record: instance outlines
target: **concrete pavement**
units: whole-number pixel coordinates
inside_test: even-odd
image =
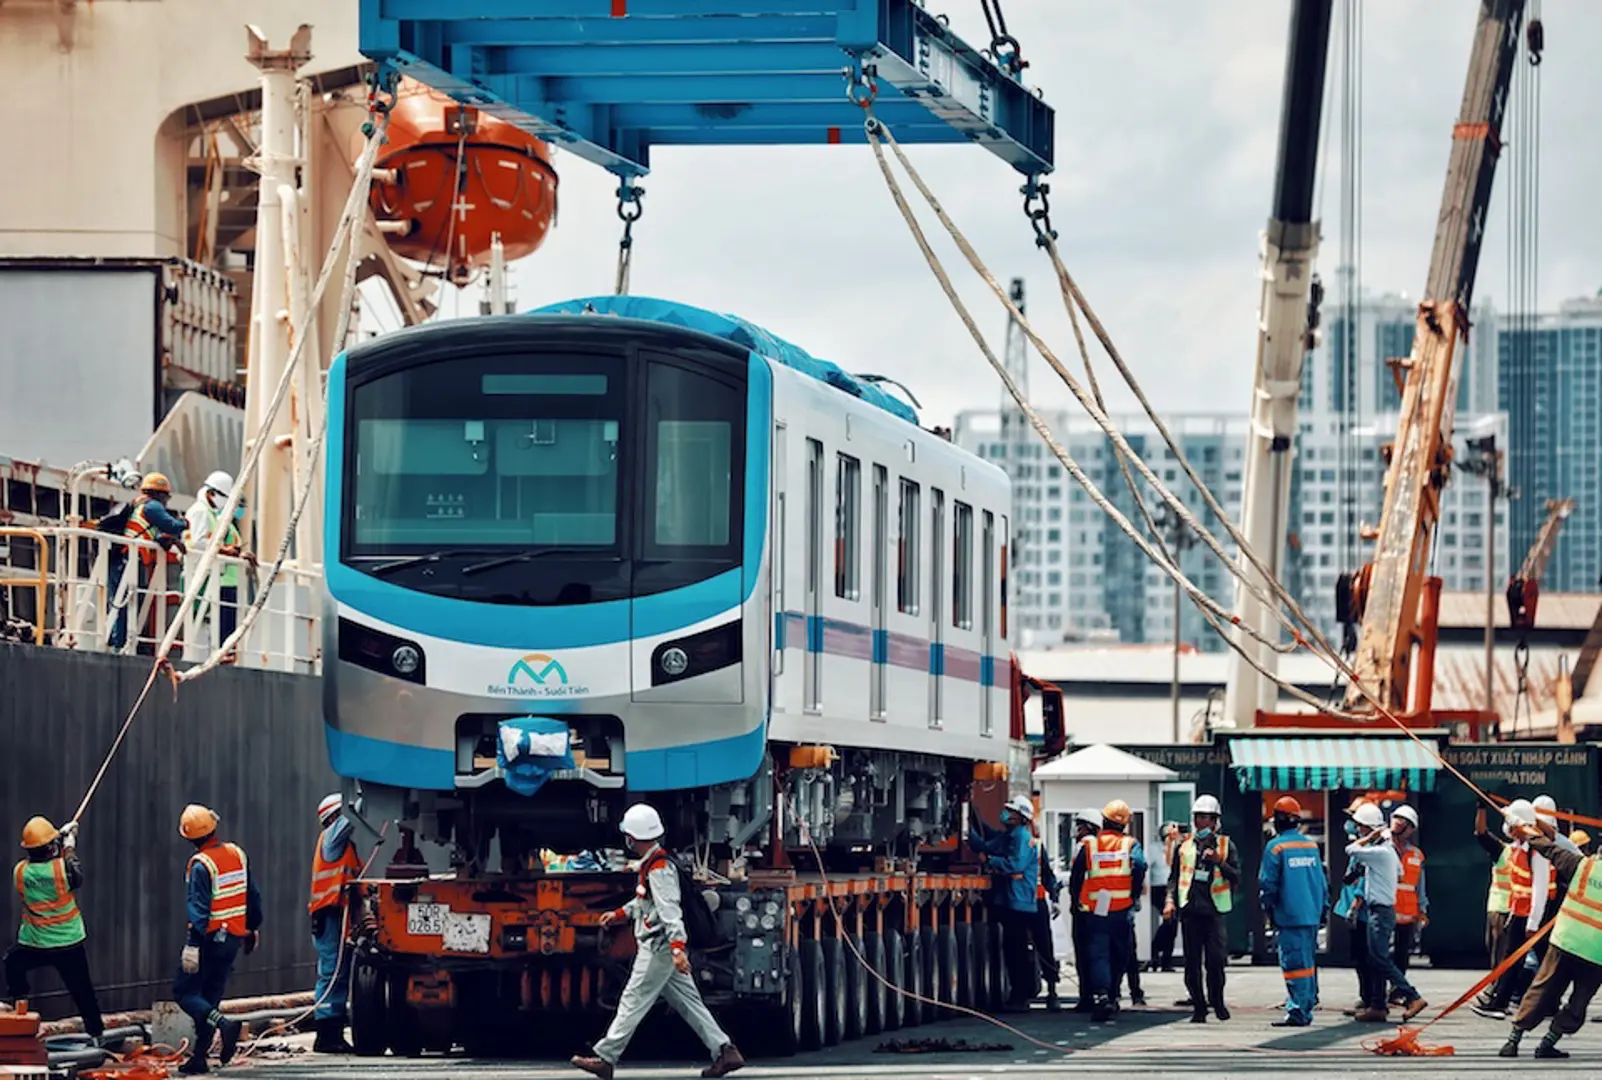
[[[1297,1074],[1331,1078],[1505,1075],[1536,1070],[1531,1054],[1540,1032],[1529,1035],[1517,1064],[1495,1056],[1509,1025],[1479,1018],[1466,1008],[1428,1029],[1424,1042],[1455,1047],[1451,1057],[1382,1058],[1363,1051],[1362,1041],[1395,1034],[1395,1025],[1360,1025],[1339,1014],[1355,995],[1355,976],[1344,968],[1321,973],[1324,1006],[1311,1029],[1273,1029],[1284,987],[1275,969],[1235,966],[1230,971],[1229,995],[1233,1018],[1228,1023],[1189,1024],[1189,1010],[1172,1006],[1184,994],[1178,974],[1157,974],[1144,978],[1150,1008],[1126,1010],[1114,1025],[1096,1025],[1071,1013],[1049,1014],[1039,1009],[1021,1017],[1004,1017],[1021,1035],[966,1016],[791,1058],[764,1058],[749,1036],[743,1047],[752,1063],[738,1075],[753,1078],[915,1078],[919,1080],[975,1080],[1003,1074],[1045,1078],[1137,1074],[1144,1078]],[[303,1054],[282,1057],[264,1048],[254,1061],[264,1080],[354,1080],[369,1077],[402,1080],[577,1077],[584,1075],[557,1061],[478,1063],[465,1058],[335,1059]],[[1539,1062],[1541,1072],[1602,1075],[1602,1027],[1587,1027],[1561,1044],[1575,1056],[1567,1062]],[[618,1076],[661,1079],[697,1076],[703,1062],[651,1060],[652,1048],[639,1043],[620,1067]],[[890,1054],[875,1049],[888,1039],[965,1039],[970,1043],[1009,1043],[1011,1050],[955,1053]],[[1480,973],[1416,970],[1416,985],[1433,1004],[1426,1019],[1470,987]]]

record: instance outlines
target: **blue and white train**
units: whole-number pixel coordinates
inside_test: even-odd
[[[394,333],[339,356],[329,375],[326,523],[325,713],[330,760],[369,820],[392,819],[482,865],[497,834],[502,860],[545,848],[572,850],[613,837],[625,800],[645,796],[662,810],[675,834],[737,852],[814,844],[865,851],[925,844],[954,836],[975,763],[1010,760],[1006,580],[1010,495],[1005,473],[921,427],[903,402],[743,321],[664,301],[609,297],[565,303],[528,315],[455,321]],[[575,761],[529,799],[508,790],[495,759],[502,722],[532,715],[565,723]]]

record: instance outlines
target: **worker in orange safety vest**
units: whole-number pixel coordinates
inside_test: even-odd
[[[346,887],[360,876],[363,868],[354,841],[352,820],[342,815],[343,797],[337,793],[326,796],[316,808],[321,829],[314,854],[308,907],[317,962],[314,1053],[347,1054],[354,1052],[344,1038],[352,953],[347,947],[349,898]]]
[[[1393,809],[1390,822],[1394,845],[1400,858],[1401,877],[1398,883],[1395,902],[1396,927],[1393,944],[1393,960],[1397,969],[1405,975],[1415,943],[1429,921],[1429,906],[1425,874],[1425,856],[1417,842],[1420,819],[1413,806],[1403,804]],[[1388,1002],[1393,1005],[1404,1005],[1402,991],[1393,987]]]
[[[1515,833],[1509,833],[1514,839],[1506,845],[1498,866],[1504,868],[1508,887],[1508,910],[1495,960],[1498,964],[1524,944],[1532,926],[1539,926],[1543,915],[1555,909],[1557,897],[1557,875],[1548,873],[1539,898],[1535,889],[1535,870],[1527,843]],[[1489,993],[1476,1001],[1472,1007],[1477,1014],[1493,1019],[1507,1019],[1509,1006],[1524,982],[1524,967],[1516,963],[1502,975]],[[1524,823],[1534,824],[1538,821],[1537,807],[1528,799],[1514,799],[1503,810],[1507,830]],[[1497,871],[1493,870],[1493,902],[1496,895],[1494,884]]]
[[[1103,829],[1098,835],[1079,844],[1070,873],[1070,891],[1087,928],[1089,991],[1092,1002],[1092,1020],[1108,1023],[1118,1011],[1115,993],[1117,974],[1128,971],[1134,906],[1143,888],[1147,865],[1139,842],[1125,833],[1133,815],[1124,800],[1113,800],[1102,809]]]
[[[233,1058],[242,1029],[239,1021],[226,1017],[220,1010],[229,976],[241,950],[248,956],[258,944],[263,905],[242,847],[217,839],[218,814],[203,805],[191,804],[181,814],[179,832],[195,849],[187,864],[187,936],[173,990],[178,1006],[195,1021],[196,1039],[192,1055],[178,1071],[185,1076],[209,1073],[207,1056],[215,1028],[221,1037],[219,1064],[226,1065]]]

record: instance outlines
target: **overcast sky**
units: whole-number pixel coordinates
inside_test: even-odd
[[[1248,403],[1258,298],[1258,239],[1269,209],[1289,10],[1286,0],[1087,2],[1083,0],[1004,0],[1009,27],[1024,44],[1029,79],[1056,109],[1057,141],[1052,209],[1068,264],[1162,410],[1244,411]],[[635,251],[632,291],[739,314],[853,371],[878,371],[902,380],[921,398],[924,423],[945,423],[959,409],[999,402],[1000,388],[919,256],[865,146],[655,150]],[[1422,286],[1477,9],[1475,0],[1385,0],[1365,5],[1362,278],[1368,288],[1417,295]],[[1595,0],[1547,0],[1543,93],[1540,294],[1544,305],[1602,289],[1602,2]],[[1032,317],[1065,357],[1074,347],[1050,271],[1021,215],[1017,174],[978,146],[910,147],[915,160],[999,277],[1025,276]],[[560,223],[542,250],[518,266],[514,293],[519,308],[612,289],[617,237],[613,177],[562,153]],[[1506,175],[1499,176],[1477,294],[1503,304],[1506,258]],[[1331,140],[1323,171],[1324,277],[1332,292],[1338,232],[1335,145]],[[973,44],[988,39],[977,0],[929,0]],[[999,344],[1006,314],[963,266],[963,292]],[[1070,400],[1038,357],[1031,365],[1033,395],[1044,405]]]

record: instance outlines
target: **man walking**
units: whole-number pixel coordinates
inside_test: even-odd
[[[1353,816],[1363,834],[1346,848],[1347,857],[1364,865],[1364,907],[1368,915],[1368,962],[1363,999],[1364,1008],[1355,1015],[1359,1022],[1385,1022],[1388,1014],[1388,987],[1396,987],[1404,1004],[1404,1019],[1411,1019],[1428,1005],[1396,967],[1392,954],[1396,915],[1395,908],[1397,888],[1401,878],[1400,857],[1392,844],[1381,810],[1371,803],[1363,803]]]
[[[971,848],[985,856],[989,866],[1005,884],[997,891],[995,912],[1002,927],[1003,945],[1011,991],[1003,1007],[1006,1011],[1026,1011],[1034,995],[1036,979],[1035,963],[1030,950],[1039,904],[1040,858],[1038,846],[1031,832],[1035,805],[1026,795],[1012,798],[1000,812],[1002,831],[991,833],[975,815],[969,841]]]
[[[242,1030],[240,1022],[220,1013],[228,979],[241,950],[248,956],[257,946],[262,913],[261,899],[242,847],[217,839],[218,814],[206,807],[191,803],[181,814],[179,832],[196,848],[186,867],[187,893],[187,936],[173,990],[178,1006],[195,1021],[196,1039],[190,1058],[178,1069],[182,1075],[208,1074],[207,1056],[215,1028],[221,1037],[219,1064],[226,1065],[232,1060]]]
[[[22,913],[17,943],[3,957],[7,992],[14,1003],[29,995],[28,973],[40,967],[53,967],[72,998],[88,1034],[98,1041],[105,1028],[91,977],[85,947],[86,933],[75,895],[84,880],[76,849],[76,822],[58,831],[48,819],[35,816],[25,824],[20,842],[27,859],[14,867],[13,879]]]
[[[656,809],[639,802],[626,810],[620,826],[630,853],[638,858],[638,880],[633,901],[600,917],[603,929],[623,918],[632,918],[637,951],[629,979],[620,997],[617,1012],[605,1036],[595,1044],[594,1055],[573,1057],[570,1064],[605,1080],[612,1080],[616,1065],[638,1027],[660,997],[665,997],[673,1010],[685,1019],[714,1058],[700,1074],[704,1077],[722,1077],[744,1066],[744,1058],[704,1005],[691,973],[687,934],[683,920],[679,876],[667,850],[659,843],[666,830]]]
[[[1230,1020],[1231,1014],[1224,999],[1228,945],[1225,917],[1233,909],[1233,888],[1240,875],[1238,857],[1233,844],[1219,830],[1222,809],[1216,797],[1204,794],[1193,805],[1193,834],[1180,845],[1178,870],[1163,918],[1180,919],[1185,963],[1185,982],[1192,1011],[1191,1023],[1206,1023],[1210,1006],[1220,1021]]]
[[[1328,906],[1327,879],[1316,842],[1300,832],[1302,809],[1295,797],[1283,796],[1274,804],[1273,823],[1276,835],[1265,850],[1259,875],[1260,905],[1276,932],[1279,958],[1289,998],[1286,1016],[1273,1022],[1274,1027],[1299,1027],[1311,1025],[1317,998],[1317,932]]]

